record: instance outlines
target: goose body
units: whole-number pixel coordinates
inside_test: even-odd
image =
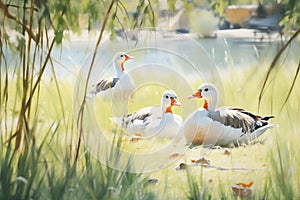
[[[125,129],[128,134],[135,135],[140,135],[143,137],[151,137],[168,138],[170,139],[175,137],[178,135],[182,120],[180,116],[173,113],[173,106],[180,106],[180,104],[177,100],[176,92],[168,90],[162,94],[161,107],[156,106],[143,108],[131,114],[124,115],[120,118],[112,118],[113,121],[121,127]]]
[[[203,107],[198,109],[189,115],[182,126],[182,130],[188,142],[195,144],[202,144],[210,146],[212,145],[225,146],[232,144],[248,143],[256,139],[269,129],[278,126],[273,124],[268,124],[269,119],[273,118],[273,116],[262,117],[240,108],[230,107],[224,107],[216,108],[218,97],[218,90],[214,85],[205,83],[207,84],[202,84],[196,92],[188,98],[199,98],[204,100],[204,104]]]
[[[132,79],[127,73],[125,70],[125,63],[129,60],[134,59],[134,57],[130,56],[123,52],[119,52],[114,56],[113,61],[113,65],[116,73],[116,77],[105,78],[100,80],[95,84],[93,86],[87,96],[91,96],[100,95],[105,99],[107,99],[109,95],[113,94],[113,99],[122,101],[126,100],[131,96],[135,89],[135,85],[133,80]]]

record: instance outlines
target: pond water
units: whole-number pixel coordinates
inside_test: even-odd
[[[211,38],[196,38],[189,35],[182,35],[176,34],[164,36],[151,33],[143,34],[140,40],[119,39],[118,41],[113,41],[107,40],[103,41],[98,51],[98,60],[95,64],[105,66],[109,63],[114,55],[118,51],[135,52],[139,51],[143,48],[159,48],[183,57],[189,60],[194,64],[196,68],[200,69],[205,72],[209,68],[213,67],[221,70],[230,68],[241,69],[247,67],[263,65],[270,65],[272,60],[282,45],[281,40],[271,41],[263,41],[253,38],[227,38],[223,37]],[[74,78],[82,65],[89,65],[89,58],[95,47],[97,35],[90,40],[85,39],[68,41],[65,41],[61,47],[55,47],[52,56],[57,75],[65,77],[70,77]],[[284,57],[288,65],[296,65],[299,61],[300,44],[296,42],[292,43]],[[167,59],[162,55],[152,54],[148,55],[146,50],[143,54],[133,53],[144,57],[134,63],[140,65],[144,63],[147,58],[150,62],[154,60],[161,61],[165,64],[170,65],[169,61],[164,63]],[[14,57],[8,50],[7,56],[12,66]],[[49,69],[47,73],[51,73]]]
[[[231,68],[240,69],[248,67],[263,65],[270,65],[274,57],[282,46],[282,44],[279,40],[271,42],[267,41],[258,41],[251,38],[199,38],[195,40],[185,36],[176,36],[178,37],[162,38],[156,38],[152,40],[147,39],[147,42],[143,41],[136,45],[136,41],[125,41],[117,42],[105,41],[100,47],[98,51],[102,60],[101,62],[110,62],[114,55],[118,51],[133,51],[144,47],[151,48],[158,48],[173,52],[192,60],[194,59],[194,63],[197,68],[204,69],[213,65],[222,70],[223,69]],[[81,67],[85,62],[88,57],[93,51],[96,41],[77,41],[75,42],[70,42],[64,45],[62,51],[65,56],[61,56],[58,50],[53,54],[59,62],[67,68],[72,70],[74,66]],[[298,42],[294,42],[288,49],[287,53],[283,56],[288,65],[296,65],[299,61],[300,46]],[[144,56],[142,63],[147,59],[158,60],[163,60],[163,55],[155,55],[154,57]]]

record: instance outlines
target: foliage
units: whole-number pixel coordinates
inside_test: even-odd
[[[223,16],[225,13],[225,11],[228,5],[231,5],[231,1],[221,0],[213,1],[209,0],[211,9],[217,13],[221,16]]]
[[[59,80],[53,66],[52,52],[54,47],[63,43],[65,31],[81,32],[80,22],[82,15],[88,15],[88,31],[101,26],[101,31],[95,49],[95,53],[100,43],[103,32],[108,29],[114,38],[117,29],[136,28],[155,25],[157,14],[154,10],[154,5],[158,5],[160,1],[139,0],[137,4],[133,3],[133,10],[129,10],[124,1],[82,0],[63,0],[59,1],[51,0],[0,0],[0,69],[0,103],[1,107],[0,114],[1,130],[0,143],[0,199],[132,199],[153,199],[160,196],[159,189],[149,186],[146,175],[116,171],[103,165],[88,154],[80,145],[76,146],[75,142],[80,142],[81,138],[76,139],[77,133],[73,120],[70,102],[72,89]],[[299,198],[299,169],[295,169],[300,160],[288,152],[285,135],[278,146],[284,146],[283,150],[277,149],[271,149],[270,170],[269,178],[265,188],[261,192],[275,198],[279,191],[280,197],[293,198]],[[184,197],[192,199],[200,197],[209,198],[218,194],[211,194],[204,184],[202,175],[199,179],[193,178],[192,174],[187,173],[187,184],[188,188],[183,190],[188,194]],[[286,10],[284,21],[288,30],[299,26],[299,2],[291,0],[283,0]],[[299,117],[296,107],[289,108],[288,101],[283,101],[286,103],[284,108],[288,108],[292,111],[283,110],[285,116],[290,116],[297,121]],[[294,133],[300,130],[291,130],[290,121],[285,118],[279,121],[286,131],[284,135]],[[44,78],[45,72],[48,68],[52,72],[49,87]],[[280,73],[286,76],[284,83],[292,79],[295,88],[299,69],[295,77]],[[214,8],[220,11],[225,8],[226,2],[220,0]],[[298,102],[299,92],[294,95],[290,92],[288,96],[292,102]],[[177,0],[168,1],[169,8],[174,10]],[[298,152],[298,141],[288,143]],[[286,83],[281,85],[279,94],[286,92]],[[170,194],[183,192],[176,189],[169,189]],[[219,196],[224,198],[225,191],[223,185]],[[111,152],[111,156],[118,160],[117,155]],[[293,178],[284,181],[288,175]],[[170,177],[180,178],[181,174]],[[253,97],[257,93],[247,93]],[[265,98],[271,98],[267,94],[267,90]],[[295,134],[293,138],[299,138]],[[292,161],[296,162],[295,166]]]
[[[282,19],[281,24],[285,26],[285,31],[287,31],[295,29],[299,29],[300,25],[300,5],[299,0],[283,0],[282,3],[284,5],[285,9],[285,17]]]
[[[57,107],[60,103],[54,81],[47,83],[42,83],[43,90],[40,91],[39,110],[35,120],[32,125],[33,128],[26,139],[28,148],[23,151],[15,150],[13,140],[6,143],[6,134],[2,132],[0,142],[5,145],[0,145],[0,199],[132,199],[237,199],[232,192],[230,186],[235,183],[243,181],[247,182],[254,180],[253,199],[299,199],[299,178],[300,170],[297,166],[300,162],[298,154],[299,150],[299,125],[295,122],[299,121],[299,93],[299,79],[296,83],[296,89],[280,114],[278,114],[288,88],[292,75],[287,69],[291,66],[283,66],[274,79],[280,81],[274,81],[273,91],[267,90],[264,99],[264,109],[260,113],[275,114],[274,123],[278,124],[279,128],[270,132],[265,145],[258,144],[251,146],[230,149],[231,155],[224,155],[222,149],[214,149],[207,156],[215,166],[233,167],[237,166],[249,168],[260,168],[256,170],[245,170],[241,172],[234,170],[220,170],[198,166],[192,166],[186,171],[176,171],[175,168],[181,160],[168,167],[152,173],[142,174],[136,174],[115,170],[104,165],[93,157],[84,147],[80,150],[78,159],[75,165],[72,163],[76,129],[74,126],[71,112],[72,108],[68,100],[63,102],[63,110]],[[264,75],[256,72],[268,66],[260,64],[251,68],[224,74],[223,79],[228,104],[246,107],[250,110],[255,110],[257,93]],[[21,84],[21,75],[14,80],[8,79],[9,84],[7,111],[14,111],[14,105],[21,104],[21,99],[17,99],[17,103],[11,100]],[[72,99],[72,83],[67,83],[63,80],[58,80],[63,99]],[[187,150],[185,159],[187,163],[190,159],[198,158],[199,148]],[[145,95],[145,101],[152,101],[153,91],[149,90]],[[118,152],[111,151],[108,156],[118,161]],[[5,120],[8,132],[14,127],[10,120]],[[148,146],[141,146],[142,143],[128,143],[128,145],[148,149]],[[148,178],[157,178],[158,182],[154,184],[148,182]],[[14,112],[7,112],[8,116],[13,118]],[[271,104],[274,113],[269,113]],[[65,111],[65,117],[62,117],[61,110]],[[140,105],[135,105],[134,111]]]
[[[22,79],[19,92],[16,98],[22,99],[20,106],[15,111],[19,113],[17,125],[15,129],[10,134],[12,139],[16,138],[16,148],[20,148],[22,140],[25,141],[26,136],[33,128],[32,124],[40,107],[31,108],[35,99],[38,103],[39,96],[40,84],[46,68],[51,67],[52,69],[54,80],[56,80],[56,76],[53,67],[53,61],[51,57],[52,50],[55,44],[60,45],[63,41],[65,31],[80,32],[79,21],[83,13],[88,15],[88,29],[92,30],[92,24],[101,22],[105,17],[109,20],[104,21],[102,31],[98,40],[100,44],[102,34],[108,27],[113,37],[117,28],[120,27],[125,31],[129,26],[124,27],[125,22],[129,21],[133,23],[130,27],[135,28],[143,26],[154,25],[155,21],[155,15],[150,1],[140,0],[136,8],[136,14],[130,17],[122,1],[100,1],[86,0],[81,2],[74,0],[68,0],[56,1],[52,0],[44,1],[23,1],[9,0],[5,1],[1,0],[0,2],[1,22],[2,26],[0,31],[1,47],[1,68],[5,68],[5,76],[2,76],[1,70],[1,79],[5,77],[6,80],[0,89],[4,88],[1,98],[6,108],[7,100],[7,86],[10,64],[9,59],[6,55],[7,52],[14,56],[15,67]],[[107,7],[111,7],[112,13],[106,13]],[[57,91],[60,95],[59,85],[56,81]],[[109,27],[106,26],[106,21],[108,21]],[[63,104],[61,98],[59,103]],[[150,23],[145,23],[148,19]]]
[[[23,152],[19,152],[13,149],[11,142],[7,142],[7,146],[0,146],[0,199],[93,199],[134,199],[138,197],[141,199],[153,199],[153,194],[147,188],[149,183],[140,174],[136,174],[118,171],[108,167],[104,167],[99,161],[92,159],[90,154],[85,153],[79,165],[71,165],[68,153],[68,148],[58,149],[54,144],[55,137],[58,133],[60,127],[53,125],[42,139],[41,144],[31,143],[27,150]],[[60,150],[65,151],[65,153],[57,154]],[[33,141],[32,138],[28,138],[28,142]],[[0,141],[3,142],[3,134]],[[116,154],[113,155],[117,159]]]

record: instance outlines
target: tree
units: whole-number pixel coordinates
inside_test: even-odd
[[[28,134],[33,130],[32,126],[38,109],[38,102],[34,104],[34,99],[39,99],[39,91],[41,87],[41,81],[47,66],[52,63],[51,55],[54,45],[60,45],[63,41],[64,31],[72,31],[80,34],[79,21],[81,14],[88,14],[89,31],[94,23],[101,23],[101,29],[95,49],[95,53],[100,43],[104,30],[110,29],[113,37],[115,31],[115,27],[120,27],[127,30],[126,21],[133,28],[149,24],[154,26],[155,22],[155,15],[150,0],[140,0],[135,9],[135,15],[130,16],[125,5],[119,0],[106,1],[96,0],[84,0],[80,2],[76,0],[63,0],[59,1],[51,0],[26,0],[22,1],[16,0],[0,0],[0,14],[1,18],[0,39],[1,44],[0,53],[0,67],[4,69],[4,75],[1,69],[1,80],[0,84],[1,92],[0,104],[6,107],[8,99],[9,75],[10,72],[15,73],[22,79],[20,96],[15,96],[22,101],[18,111],[17,126],[10,135],[9,140],[16,139],[15,147],[19,148],[23,140],[26,149]],[[18,58],[15,59],[14,70],[10,69],[7,52],[8,50]],[[58,93],[60,94],[59,86],[55,73],[53,75],[57,88]],[[54,37],[51,39],[50,32],[54,32]],[[34,65],[40,63],[39,69]],[[12,35],[17,36],[12,40]]]
[[[88,19],[88,31],[94,28],[93,24],[100,24],[101,30],[95,48],[95,53],[100,43],[104,30],[109,30],[113,39],[117,29],[125,30],[147,26],[155,26],[158,13],[159,1],[155,0],[139,0],[136,4],[132,1],[131,5],[124,5],[125,1],[117,0],[106,1],[100,0],[63,0],[59,1],[53,0],[0,0],[0,21],[1,25],[0,32],[0,59],[1,71],[1,80],[0,84],[1,92],[0,104],[6,107],[8,99],[8,82],[10,70],[22,79],[21,86],[20,95],[15,97],[20,99],[21,103],[19,107],[17,125],[14,131],[10,135],[10,139],[16,139],[16,148],[19,148],[22,141],[26,144],[26,135],[32,131],[32,124],[38,109],[38,103],[33,103],[35,98],[38,102],[39,96],[40,84],[47,66],[52,63],[51,55],[54,45],[59,45],[63,42],[64,32],[69,31],[80,33],[79,21],[82,15],[87,15]],[[294,34],[275,58],[269,70],[269,73],[275,69],[276,62],[276,58],[285,50],[285,46],[290,44],[299,34],[300,16],[300,5],[298,0],[283,0],[282,3],[285,8],[285,16],[282,21],[285,26],[285,33],[295,30]],[[211,4],[219,13],[226,8],[227,3],[223,0],[210,1]],[[9,69],[9,62],[6,53],[9,49],[18,59],[15,60],[14,70]],[[191,9],[199,0],[194,0],[194,4],[187,0],[182,0],[183,4]],[[177,0],[167,1],[169,9],[174,10]],[[56,80],[57,90],[60,94],[59,85]],[[50,32],[54,32],[54,38],[50,37]],[[40,65],[38,69],[34,68],[37,63]],[[229,1],[229,4],[238,2],[240,1]],[[14,40],[11,40],[13,34],[16,36]],[[264,86],[263,86],[261,94],[263,94]],[[91,67],[94,65],[92,60]],[[265,79],[268,80],[268,74]],[[127,7],[131,7],[130,11]],[[56,77],[54,73],[52,77]]]

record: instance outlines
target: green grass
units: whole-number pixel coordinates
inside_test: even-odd
[[[187,151],[185,155],[167,167],[150,173],[133,173],[119,171],[108,167],[96,159],[81,145],[78,161],[74,163],[75,150],[78,139],[78,131],[75,124],[72,109],[72,103],[73,83],[62,80],[58,81],[63,101],[60,101],[54,82],[41,82],[39,99],[35,98],[33,103],[36,114],[30,121],[27,142],[20,150],[14,150],[14,141],[6,143],[8,137],[14,133],[21,99],[21,88],[20,78],[10,79],[8,83],[8,100],[6,106],[1,108],[0,182],[0,199],[176,199],[236,199],[231,189],[231,185],[241,182],[246,183],[254,181],[252,197],[256,199],[300,199],[300,162],[299,153],[300,89],[300,85],[298,80],[290,98],[282,111],[281,108],[291,83],[293,68],[285,66],[278,70],[265,94],[259,111],[261,115],[275,114],[276,118],[271,122],[278,124],[279,128],[268,131],[265,143],[230,149],[232,155],[224,155],[224,150],[220,149],[211,150],[205,157],[211,161],[213,166],[218,166],[224,169],[239,168],[246,168],[242,170],[222,170],[197,166],[192,166],[185,170],[175,170],[179,163],[184,162],[191,165],[191,159],[199,159],[200,148],[195,148]],[[223,76],[223,83],[225,91],[226,105],[240,106],[254,112],[258,112],[257,101],[261,85],[265,74],[262,69],[254,66],[253,69],[246,69],[238,72],[232,71]],[[144,94],[137,94],[135,102],[129,104],[129,110],[133,111],[148,105],[159,104],[161,94],[153,95],[151,91],[156,89],[149,86],[148,90],[141,90]],[[155,149],[154,141],[140,141],[135,143],[125,142],[122,146],[132,151],[138,149],[145,152],[150,148]],[[107,121],[108,136],[113,140],[115,127],[111,122]],[[118,163],[119,153],[114,151],[109,151],[110,156]],[[154,184],[148,183],[149,178],[157,178],[158,182]],[[102,102],[97,102],[96,108],[100,108]],[[195,89],[200,83],[193,83]],[[124,169],[124,171],[133,166],[128,165]],[[175,111],[180,114],[180,108]],[[105,115],[110,115],[107,110]],[[184,97],[178,97],[183,101]],[[261,73],[256,73],[259,69]]]

